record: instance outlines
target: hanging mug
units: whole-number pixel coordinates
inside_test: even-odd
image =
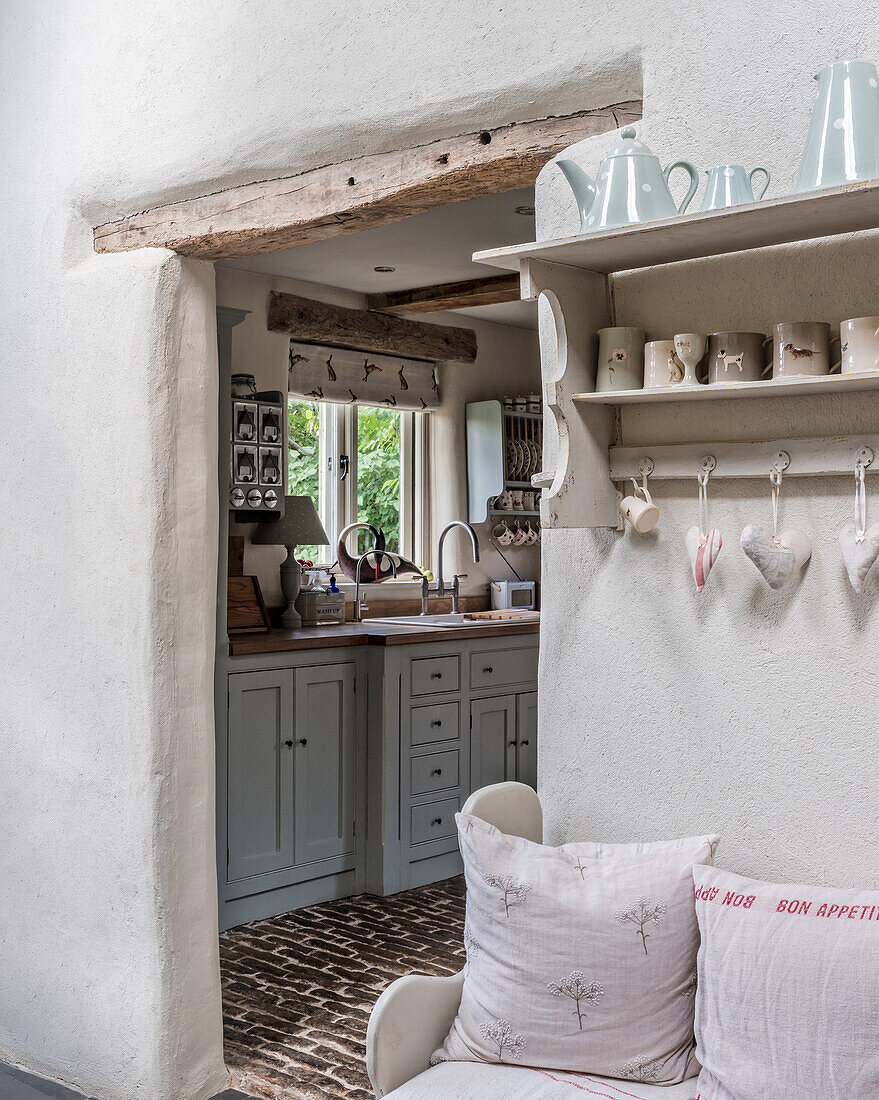
[[[513,541],[513,533],[503,520],[494,526],[491,533],[493,538],[502,545],[510,545]]]
[[[653,502],[649,491],[645,485],[639,485],[633,478],[634,494],[623,498],[619,506],[620,515],[629,522],[637,532],[642,534],[651,531],[656,525],[659,519],[659,509]]]
[[[525,543],[526,535],[525,531],[518,520],[516,522],[516,529],[513,535],[512,544],[514,546],[520,546]]]

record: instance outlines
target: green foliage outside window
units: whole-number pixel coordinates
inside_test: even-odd
[[[288,403],[288,495],[307,495],[312,497],[316,507],[319,507],[319,411],[315,404],[308,402],[292,402]],[[335,555],[334,549],[327,547],[305,546],[297,548],[297,556],[315,561],[326,560],[329,554]]]
[[[399,552],[400,490],[400,413],[385,409],[363,406],[357,409],[358,479],[358,519],[372,524],[386,533],[386,549]],[[369,532],[361,532],[358,544],[362,551],[372,545]]]

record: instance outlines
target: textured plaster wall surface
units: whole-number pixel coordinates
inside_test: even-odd
[[[781,526],[802,526],[813,539],[813,557],[797,585],[773,594],[737,546],[746,522],[771,523],[768,479],[712,483],[711,523],[720,529],[725,544],[703,595],[697,597],[683,543],[684,532],[697,520],[696,480],[654,483],[662,521],[650,537],[607,530],[551,531],[544,541],[544,605],[540,683],[541,731],[540,786],[551,838],[645,839],[718,829],[724,836],[717,861],[738,871],[791,881],[875,885],[879,851],[875,752],[879,577],[871,576],[859,597],[851,590],[838,553],[837,532],[852,516],[853,477],[784,481]],[[815,88],[810,76],[823,62],[842,57],[879,58],[879,34],[860,20],[858,4],[837,7],[790,5],[758,16],[756,6],[736,6],[740,19],[720,29],[688,13],[689,36],[710,52],[722,42],[722,66],[686,64],[674,20],[653,24],[644,39],[644,120],[638,132],[664,162],[684,156],[704,168],[716,163],[767,164],[773,175],[772,196],[792,190]],[[879,312],[878,235],[867,235],[635,273],[614,280],[614,323],[644,327],[649,339],[667,338],[677,331],[768,330],[778,320],[839,320]],[[879,431],[879,397],[870,395],[623,407],[620,441],[632,445],[680,441],[815,436]],[[549,165],[538,180],[538,235],[548,237],[578,231],[576,208],[559,170]],[[593,173],[610,142],[598,137],[575,148],[575,159]],[[871,477],[873,518],[879,515],[879,501]]]
[[[0,10],[2,289],[10,319],[2,345],[4,391],[12,400],[3,445],[3,579],[0,610],[4,648],[0,804],[3,808],[0,1056],[107,1100],[200,1100],[223,1085],[215,933],[211,710],[215,542],[214,297],[208,270],[160,252],[96,258],[89,239],[92,225],[160,202],[499,123],[596,106],[645,92],[644,135],[664,157],[690,152],[705,163],[732,156],[769,163],[781,188],[791,180],[809,109],[809,73],[828,56],[877,56],[876,29],[858,2],[698,5],[644,4],[452,0],[448,3],[160,1],[136,7],[104,0],[7,0]],[[864,725],[871,723],[872,665],[859,659],[876,641],[869,617],[853,608],[827,548],[816,556],[804,588],[771,603],[737,565],[706,603],[693,608],[670,522],[656,556],[609,533],[553,535],[546,573],[555,594],[544,629],[544,793],[555,834],[665,833],[708,824],[725,827],[732,864],[859,881],[876,860]],[[803,498],[800,516],[817,534],[819,509],[827,531],[847,511],[842,487],[826,486],[826,504]],[[766,504],[756,487],[743,487],[718,513],[735,536],[736,514]],[[661,492],[668,517],[691,508],[668,487]],[[817,431],[813,413],[790,407],[782,417]],[[652,292],[638,303],[660,328],[660,298]],[[838,415],[867,417],[875,407],[864,401]],[[623,705],[635,684],[647,700]],[[698,655],[706,638],[720,656]],[[595,164],[599,143],[583,152]]]
[[[513,394],[534,392],[539,385],[539,349],[535,332],[492,323],[455,313],[437,313],[417,320],[474,328],[477,336],[478,354],[474,364],[452,363],[438,365],[443,406],[430,415],[431,449],[433,478],[431,497],[431,549],[435,549],[437,533],[452,519],[467,519],[467,482],[465,425],[465,403]],[[286,389],[289,336],[266,330],[266,312],[270,290],[286,291],[355,308],[366,308],[363,294],[220,266],[217,270],[217,296],[219,305],[252,310],[244,322],[233,330],[233,361],[236,369],[253,371],[259,388]],[[515,579],[511,570],[489,540],[490,524],[479,525],[480,563],[474,566],[468,538],[456,531],[448,536],[444,551],[446,579],[450,580],[453,572],[467,575],[461,591],[484,593],[489,580]],[[259,575],[261,588],[269,605],[282,603],[278,569],[284,548],[247,545],[245,567]],[[522,578],[539,579],[539,551],[531,547],[506,553]],[[399,587],[381,586],[370,589],[369,601],[379,603],[386,589],[391,598],[401,598]],[[240,528],[248,536],[253,528]]]

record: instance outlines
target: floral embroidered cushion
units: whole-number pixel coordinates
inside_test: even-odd
[[[694,1054],[693,1013],[698,932],[693,895],[692,865],[712,860],[718,837],[708,836],[642,844],[575,843],[553,848],[504,834],[477,817],[459,814],[457,820],[467,888],[465,940],[467,959],[460,1010],[446,1040],[433,1062],[471,1060],[577,1071],[654,1084],[674,1084],[699,1073]]]
[[[752,1097],[792,1100],[819,1097],[823,1100],[877,1100],[879,1090],[879,891],[838,890],[796,885],[774,885],[707,867],[694,868],[697,914],[701,932],[695,1029],[702,1071],[697,1082],[700,1100],[740,1100]]]

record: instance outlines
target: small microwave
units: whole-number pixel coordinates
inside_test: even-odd
[[[496,610],[506,610],[510,609],[525,610],[536,610],[536,585],[534,581],[505,581],[501,582],[492,582],[490,587],[491,597],[491,609]]]

